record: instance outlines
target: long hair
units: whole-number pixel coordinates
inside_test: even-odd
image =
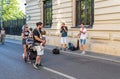
[[[23,32],[25,32],[25,29],[27,25],[26,23],[24,26],[23,24]]]

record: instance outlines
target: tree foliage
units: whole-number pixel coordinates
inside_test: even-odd
[[[1,8],[2,12],[1,12],[3,20],[5,21],[9,20],[13,20],[20,19],[25,17],[25,14],[21,11],[20,10],[19,6],[18,8],[19,2],[18,4],[17,0],[3,0],[3,2],[2,4],[2,0],[0,0],[1,2],[0,6],[3,6]],[[7,4],[6,5],[6,3],[7,3]],[[0,16],[0,18],[1,18],[1,17]]]

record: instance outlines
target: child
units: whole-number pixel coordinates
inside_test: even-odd
[[[46,31],[44,29],[41,34],[42,35],[42,39],[46,41]]]
[[[42,37],[43,38],[41,39],[46,41],[46,31],[44,29],[41,33]],[[40,49],[42,50],[43,49],[45,45],[41,43],[40,44]]]
[[[29,29],[30,38],[33,38],[33,30],[34,29],[30,28]]]

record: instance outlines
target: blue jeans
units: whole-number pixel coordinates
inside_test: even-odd
[[[81,45],[85,45],[86,43],[86,39],[80,39],[80,41]]]

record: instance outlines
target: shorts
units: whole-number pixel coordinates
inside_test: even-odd
[[[80,39],[80,43],[81,45],[85,45],[86,43],[86,39]]]
[[[26,44],[26,39],[23,39],[22,42],[23,45]]]
[[[61,44],[67,44],[67,40],[66,42],[67,37],[61,37]]]
[[[37,50],[37,55],[40,56],[40,55],[44,55],[44,47],[42,45],[42,50],[40,46],[35,46],[36,52]]]

